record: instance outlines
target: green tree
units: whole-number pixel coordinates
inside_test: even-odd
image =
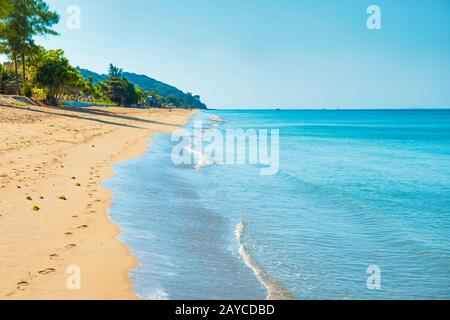
[[[111,78],[121,78],[122,76],[123,71],[124,70],[120,69],[112,64],[109,65],[109,69],[108,76]]]
[[[20,90],[19,83],[19,79],[18,60],[19,54],[22,48],[23,38],[23,34],[31,32],[25,22],[26,18],[26,12],[24,3],[21,1],[14,1],[9,9],[6,17],[1,20],[0,32],[0,53],[5,53],[9,55],[14,62],[16,86],[16,92],[18,95]],[[21,13],[25,11],[25,15]]]
[[[180,107],[181,105],[181,101],[175,97],[173,96],[169,96],[165,98],[165,102],[168,106],[173,107]]]
[[[109,92],[108,96],[110,101],[120,106],[129,106],[137,104],[142,96],[142,92],[137,89],[133,83],[122,77],[122,69],[110,64],[108,73],[109,77],[107,83],[109,88]]]
[[[40,35],[56,35],[57,33],[51,27],[59,21],[59,17],[57,13],[50,11],[46,2],[42,0],[17,0],[12,2],[9,10],[7,16],[0,21],[0,51],[9,55],[14,62],[15,68],[17,94],[19,91],[19,80],[18,61],[21,60],[22,68],[22,78],[25,83],[26,80],[26,57],[30,55],[36,50],[36,46],[34,42],[34,37]]]
[[[57,13],[50,10],[48,5],[45,1],[41,0],[21,0],[29,3],[28,19],[27,20],[28,24],[31,28],[32,32],[28,34],[28,38],[25,39],[23,49],[21,53],[22,62],[23,78],[25,80],[26,61],[26,56],[35,52],[36,48],[33,38],[35,36],[58,35],[57,31],[54,31],[52,27],[59,22],[60,17]]]
[[[141,88],[137,86],[135,86],[135,89],[138,99],[137,103],[140,105],[146,105],[148,101],[147,100],[149,93],[144,90]]]
[[[116,78],[109,78],[108,83],[110,89],[109,94],[110,100],[120,106],[129,106],[137,104],[139,99],[139,96],[134,85],[134,84],[123,78],[119,78],[115,77]]]
[[[69,93],[73,94],[75,90],[81,90],[83,81],[81,74],[74,68],[70,65],[68,60],[64,56],[64,52],[61,50],[49,50],[44,56],[39,66],[37,66],[36,73],[34,80],[37,85],[44,90],[46,98],[46,103],[53,105],[58,105],[58,104],[65,93]]]
[[[27,72],[28,76],[31,81],[34,79],[37,69],[45,60],[48,52],[44,47],[40,46],[36,46],[35,48],[30,54],[27,59],[28,63]]]
[[[85,85],[82,91],[82,92],[84,96],[89,98],[90,101],[95,98],[96,94],[96,87],[95,85],[92,77],[89,77],[88,81],[85,82]]]
[[[12,0],[0,0],[0,19],[6,18],[12,5]]]
[[[72,68],[71,67],[70,74],[71,79],[68,83],[63,90],[63,94],[72,98],[76,101],[78,101],[83,93],[86,87],[86,83],[80,73],[76,69]]]
[[[108,83],[101,81],[97,83],[96,88],[96,99],[110,102],[109,93],[110,92]]]
[[[14,83],[15,78],[13,73],[2,65],[0,63],[0,93],[3,94],[8,94],[12,83]]]

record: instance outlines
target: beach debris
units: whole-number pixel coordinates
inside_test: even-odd
[[[65,201],[68,199],[63,195],[57,198],[60,200],[64,200]]]
[[[32,200],[31,196],[27,196],[26,199],[26,200],[31,201],[32,201]]]
[[[76,180],[76,177],[72,176],[71,178],[72,180]]]
[[[21,186],[18,185],[17,188],[20,189],[21,189]]]
[[[43,200],[45,198],[42,196],[40,196],[40,199]]]
[[[35,205],[31,208],[35,211],[40,211],[40,207],[39,207],[36,205]]]
[[[92,145],[92,148],[95,148],[95,145]]]
[[[82,185],[80,183],[76,183],[76,186],[79,187]]]

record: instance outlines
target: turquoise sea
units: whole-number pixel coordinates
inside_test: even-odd
[[[174,145],[169,135],[155,135],[145,156],[115,164],[116,175],[104,183],[115,195],[109,217],[123,229],[120,238],[139,260],[139,266],[130,272],[135,292],[144,299],[263,299],[267,296],[300,299],[450,299],[450,110],[400,110],[242,111],[204,111],[191,119],[203,120],[209,125],[216,123],[208,115],[216,115],[226,121],[215,125],[217,129],[280,129],[280,171],[273,176],[260,176],[260,165],[211,165],[196,169],[194,165],[175,165],[171,160],[171,152]],[[379,266],[381,289],[371,290],[367,286],[368,266]]]

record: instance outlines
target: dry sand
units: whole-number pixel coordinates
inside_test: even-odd
[[[128,275],[129,271],[138,262],[129,252],[127,247],[116,238],[121,230],[110,222],[107,212],[111,199],[111,194],[100,185],[101,181],[113,175],[112,164],[142,154],[146,149],[150,134],[159,132],[170,133],[187,122],[192,112],[187,110],[147,110],[112,108],[74,108],[64,109],[41,106],[5,105],[10,101],[0,100],[0,299],[135,299]],[[69,290],[66,283],[71,274],[67,273],[69,266],[79,266],[81,273],[81,290]]]

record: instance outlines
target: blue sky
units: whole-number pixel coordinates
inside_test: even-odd
[[[57,28],[61,35],[38,41],[49,48],[63,48],[72,64],[104,73],[111,62],[129,71],[148,75],[199,95],[211,107],[263,108],[267,107],[304,108],[342,107],[353,108],[398,107],[433,107],[450,106],[450,1],[446,0],[319,0],[143,0],[47,0],[51,7],[62,15],[61,23]],[[375,4],[382,9],[382,30],[367,30],[367,6]],[[71,30],[66,27],[68,5],[78,5],[81,10],[81,30]]]

